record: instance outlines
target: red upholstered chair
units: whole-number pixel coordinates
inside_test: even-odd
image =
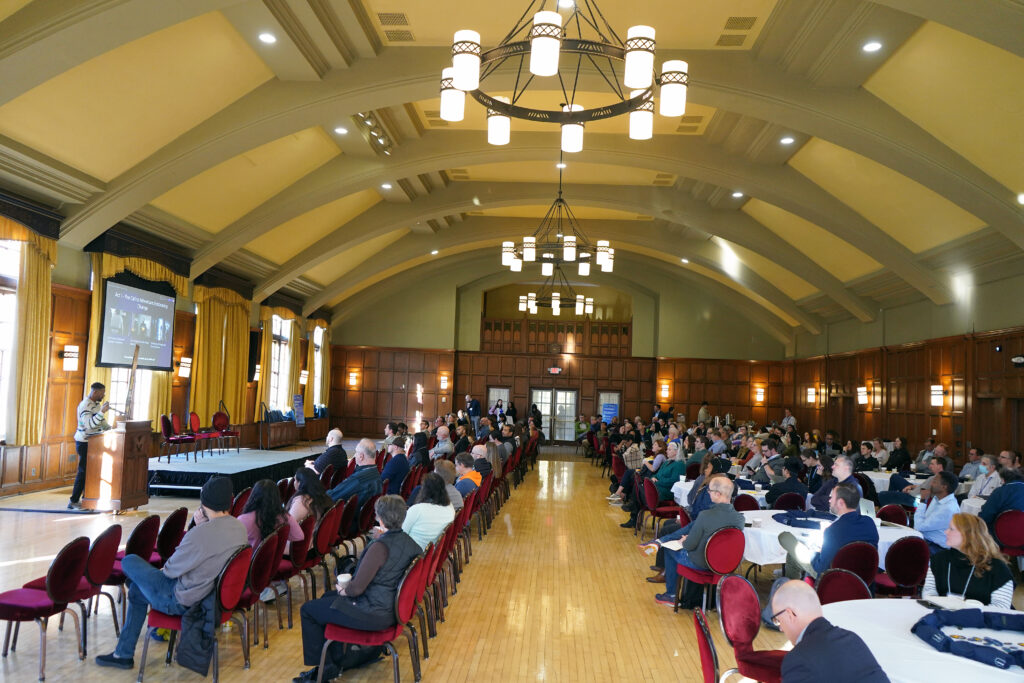
[[[622,456],[615,454],[612,459],[612,473],[615,477],[617,482],[621,482],[626,470],[626,466]]]
[[[312,539],[307,557],[302,565],[302,571],[308,574],[311,583],[313,600],[317,597],[316,579],[314,569],[319,566],[323,571],[325,592],[331,588],[330,571],[326,561],[336,540],[344,508],[344,503],[335,503],[317,520],[312,533]]]
[[[341,469],[340,468],[334,472],[327,490],[332,489],[340,484],[349,474],[349,468]],[[353,458],[350,463],[355,461]]]
[[[772,507],[773,510],[780,510],[784,511],[795,510],[805,510],[805,498],[799,494],[794,492],[789,492],[781,495],[775,502]]]
[[[838,602],[854,600],[872,599],[871,592],[866,583],[852,571],[841,569],[828,569],[818,577],[815,588],[822,605]]]
[[[673,501],[661,501],[656,486],[651,479],[642,477],[645,508],[638,511],[637,520],[637,526],[640,530],[640,538],[642,543],[645,537],[644,528],[645,515],[649,515],[652,522],[652,533],[656,539],[659,535],[659,531],[662,520],[674,518],[680,513],[680,506]]]
[[[700,463],[692,463],[687,465],[685,469],[685,481],[695,481],[700,474]]]
[[[219,575],[215,585],[217,617],[214,622],[221,625],[233,620],[233,612],[245,588],[253,551],[251,547],[247,545],[236,550]],[[170,664],[177,632],[181,630],[181,616],[165,614],[150,607],[147,623],[149,628],[162,628],[171,630],[165,663]],[[250,665],[247,620],[243,619],[239,625],[244,659],[244,668],[248,669]],[[215,629],[213,645],[213,657],[212,662],[214,683],[219,682],[219,648],[216,633],[220,629]],[[140,663],[138,682],[143,683],[147,652],[151,638],[145,637]]]
[[[719,683],[719,665],[717,655],[711,635],[707,625],[704,613],[700,608],[695,608],[694,613],[694,622],[699,653],[700,653],[703,683]]]
[[[198,414],[192,411],[189,415],[190,432],[196,440],[196,448],[203,447],[203,452],[208,445],[212,450],[213,441],[219,438],[219,433],[207,428],[202,428],[200,418]]]
[[[361,507],[358,520],[358,536],[364,537],[364,547],[369,541],[369,534],[374,525],[375,519],[375,505],[377,500],[383,494],[378,494],[373,496]]]
[[[733,503],[735,509],[740,512],[749,511],[755,511],[760,510],[760,504],[756,498],[748,494],[738,494]]]
[[[189,519],[187,507],[180,507],[170,514],[165,520],[157,536],[154,552],[149,557],[149,563],[158,568],[162,568],[181,542],[185,532],[185,528]]]
[[[46,625],[49,618],[67,611],[72,617],[75,625],[79,659],[84,659],[85,653],[83,648],[78,613],[68,608],[68,603],[73,601],[84,574],[90,550],[89,538],[79,537],[66,545],[58,552],[47,573],[45,580],[45,589],[23,588],[0,593],[0,620],[8,622],[6,627],[2,657],[7,656],[11,632],[11,622],[15,624],[14,639],[10,649],[15,650],[21,621],[36,621],[40,630],[40,658],[39,681],[45,680],[46,641]]]
[[[287,598],[288,622],[288,629],[293,627],[291,586],[289,582],[292,577],[298,576],[303,585],[304,600],[310,599],[307,592],[305,577],[302,572],[312,539],[316,519],[311,515],[300,524],[303,534],[303,540],[291,542],[288,557],[283,556],[273,574],[270,586],[275,594],[275,598],[280,597],[282,588]],[[281,589],[276,584],[283,584]],[[280,613],[279,615],[279,628],[280,626]]]
[[[287,508],[287,504],[294,493],[294,483],[291,477],[278,480],[277,484],[278,486],[280,498]]]
[[[471,519],[475,504],[477,491],[473,490],[464,500],[464,510],[463,525],[459,530],[459,534],[463,541],[465,561],[468,563],[468,558],[472,555],[471,540]]]
[[[402,486],[400,490],[400,494],[403,498],[408,501],[415,486],[418,480],[418,475],[422,469],[420,465],[413,465],[410,469],[403,481]]]
[[[262,540],[252,555],[245,587],[233,611],[248,624],[249,612],[254,608],[252,645],[259,643],[260,615],[262,607],[262,626],[264,637],[264,649],[268,648],[267,627],[267,609],[260,599],[261,592],[269,585],[272,574],[276,568],[275,561],[280,543],[280,533],[283,527],[287,540],[288,524],[280,525],[273,533]]]
[[[335,470],[334,464],[328,464],[320,474],[319,477],[321,483],[324,487],[326,491],[333,487],[330,486]]]
[[[416,603],[415,610],[419,618],[420,629],[418,633],[422,646],[424,659],[429,658],[429,652],[428,641],[432,634],[436,634],[433,622],[433,615],[427,603],[430,592],[427,588],[435,556],[440,549],[436,544],[430,543],[424,551],[419,564],[419,584],[416,590]]]
[[[229,415],[225,412],[221,411],[216,411],[212,417],[212,425],[218,439],[223,444],[224,440],[234,439],[236,444],[236,452],[240,452],[240,432],[231,428]]]
[[[892,544],[887,551],[885,558],[885,572],[879,572],[875,578],[876,593],[883,595],[891,595],[917,597],[924,583],[930,563],[930,552],[926,541],[919,537],[904,537]]]
[[[342,511],[340,523],[337,536],[334,544],[335,548],[340,545],[344,546],[346,554],[351,555],[354,559],[356,551],[356,547],[354,539],[358,537],[358,526],[353,526],[353,521],[359,512],[358,499],[358,495],[352,495],[345,503]],[[348,543],[352,544],[350,552]],[[335,559],[339,559],[336,554]]]
[[[996,539],[1005,555],[1016,557],[1024,556],[1024,511],[1016,510],[1009,510],[1000,514],[995,521],[994,527]]]
[[[277,541],[276,549],[272,563],[271,578],[268,582],[268,587],[275,592],[275,597],[274,601],[278,619],[279,630],[283,629],[281,606],[276,589],[271,584],[281,564],[289,544],[288,538],[290,531],[290,525],[284,524],[279,527],[276,533]],[[267,644],[267,634],[265,629],[264,634],[264,647],[266,650]]]
[[[354,457],[349,460],[347,465],[346,476],[351,476],[355,469],[356,465],[355,459]]]
[[[754,650],[753,643],[760,629],[761,619],[761,609],[756,591],[747,579],[737,575],[722,576],[718,584],[717,606],[723,634],[733,649],[737,667],[723,673],[723,678],[735,672],[754,680],[766,683],[780,683],[782,661],[787,652],[782,650]]]
[[[904,526],[909,526],[908,514],[903,506],[896,504],[888,504],[878,509],[876,513],[876,517],[884,521],[886,521]]]
[[[115,555],[116,559],[112,571],[103,585],[108,586],[116,586],[118,590],[118,600],[122,607],[120,622],[123,626],[126,616],[127,600],[125,586],[126,577],[121,568],[121,560],[125,555],[133,554],[143,558],[150,558],[154,551],[160,528],[160,518],[156,515],[151,515],[138,524],[129,535],[124,551],[120,551]]]
[[[161,451],[157,459],[166,455],[170,464],[171,460],[171,449],[173,446],[175,454],[180,454],[182,445],[193,444],[193,455],[195,460],[196,453],[195,448],[196,436],[188,434],[175,434],[172,421],[167,415],[160,415],[160,421],[162,438],[161,447]],[[186,460],[188,453],[186,450]]]
[[[869,587],[873,585],[879,566],[879,560],[877,548],[872,544],[861,541],[857,541],[845,545],[839,549],[834,557],[830,568],[846,569],[858,575]]]
[[[170,416],[174,435],[179,435],[183,434],[183,425],[181,417],[179,414],[175,413]]]
[[[379,472],[381,472],[383,468],[386,451],[382,449],[375,457],[375,465]]]
[[[702,600],[702,608],[706,610],[709,589],[716,584],[721,576],[730,574],[738,568],[742,560],[745,547],[745,538],[741,529],[723,528],[713,533],[705,546],[705,564],[709,567],[709,571],[695,570],[677,563],[677,570],[681,578],[704,585],[704,592]],[[680,605],[684,582],[679,580],[674,610],[678,611]]]
[[[236,518],[242,514],[246,504],[252,491],[252,487],[248,487],[237,494],[234,499],[230,511],[231,516],[236,517]]]
[[[405,625],[410,621],[415,611],[416,593],[419,583],[416,579],[417,567],[422,559],[418,557],[411,562],[398,589],[395,604],[396,626],[379,631],[366,631],[346,628],[332,624],[327,625],[325,631],[326,642],[323,647],[319,665],[317,683],[321,683],[328,649],[332,641],[359,645],[365,647],[377,647],[382,646],[391,654],[393,662],[394,682],[399,683],[400,679],[398,657],[393,641],[404,634],[408,641],[416,682],[421,679],[417,644],[413,632],[405,629]]]

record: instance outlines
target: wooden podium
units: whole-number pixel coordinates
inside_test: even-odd
[[[89,438],[85,489],[81,504],[84,509],[121,511],[130,508],[137,508],[148,503],[148,464],[152,443],[151,421],[147,420],[121,422],[115,428]]]

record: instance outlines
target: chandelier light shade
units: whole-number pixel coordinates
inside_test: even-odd
[[[580,294],[576,296],[575,309],[575,315],[583,315],[584,313],[585,304],[584,295]]]
[[[477,90],[479,85],[481,57],[480,34],[473,30],[464,29],[456,31],[454,37],[452,54],[453,68],[453,81],[454,87],[465,92]]]
[[[440,116],[443,120],[451,122],[459,122],[463,120],[465,108],[465,92],[454,87],[454,67],[445,67],[442,72],[440,99]]]
[[[668,60],[662,65],[661,84],[659,107],[659,114],[668,117],[679,117],[685,114],[688,78],[688,63],[681,60]]]
[[[627,38],[625,45],[624,85],[629,88],[647,90],[653,83],[655,48],[655,29],[649,26],[638,25],[630,27],[627,31]]]
[[[536,237],[530,236],[523,237],[523,252],[522,259],[523,261],[532,262],[536,260]]]
[[[636,140],[647,140],[653,137],[654,104],[653,99],[648,99],[639,108],[634,110],[629,113],[629,138]],[[642,95],[647,91],[643,90],[635,90],[631,92],[631,98]]]
[[[575,235],[563,235],[563,260],[566,261],[571,262],[576,260],[576,239]]]
[[[533,25],[530,35],[531,46],[529,70],[533,75],[543,77],[555,76],[558,72],[562,27],[562,17],[558,12],[550,11],[540,11],[533,16]]]
[[[516,259],[515,250],[515,243],[511,241],[502,241],[502,249],[501,264],[505,267],[512,267],[512,262]]]
[[[601,272],[612,272],[614,263],[614,248],[609,247],[607,251],[607,256],[605,260],[601,265]]]
[[[591,267],[589,260],[581,259],[579,262],[578,270],[578,274],[583,277],[589,276]]]
[[[594,308],[594,301],[592,297],[587,297],[585,300],[584,312],[588,315],[593,314]]]
[[[542,264],[542,275],[545,277],[551,277],[554,272],[554,265],[552,261],[546,258],[545,259]],[[544,256],[548,256],[547,254]]]
[[[607,240],[598,240],[595,258],[595,264],[602,267],[608,258],[609,241]]]
[[[508,144],[510,141],[511,118],[495,110],[488,108],[487,113],[487,138],[489,144],[499,146]],[[504,96],[498,96],[494,99],[505,103],[509,103],[509,98]]]
[[[510,265],[510,270],[513,272],[522,272],[522,267],[523,261],[518,258],[514,258]]]
[[[576,153],[582,151],[584,127],[582,122],[580,123],[563,123],[561,129],[561,148],[563,152],[570,153]],[[583,110],[583,106],[579,104],[572,104],[563,106],[563,112],[577,112]]]
[[[518,310],[521,312],[525,312],[527,309],[527,299],[526,295],[520,295],[519,298]]]
[[[560,316],[560,296],[559,292],[553,292],[551,295],[551,305],[552,315],[556,316]]]

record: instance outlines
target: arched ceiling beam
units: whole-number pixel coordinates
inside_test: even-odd
[[[875,3],[942,24],[983,41],[999,47],[1020,57],[1024,57],[1024,4],[1018,1],[996,0],[973,0],[969,2],[954,2],[931,0],[871,0]]]
[[[1013,193],[909,120],[861,88],[817,88],[798,75],[785,73],[777,65],[758,62],[753,55],[740,52],[705,51],[669,52],[661,56],[687,58],[691,65],[690,98],[695,102],[759,118],[828,140],[890,167],[960,205],[1024,248],[1024,231]],[[451,59],[448,48],[388,48],[378,58],[344,72],[331,72],[319,83],[303,83],[271,81],[219,112],[110,182],[106,191],[95,196],[69,216],[62,226],[62,242],[80,248],[109,227],[183,181],[231,157],[281,137],[343,115],[436,97],[439,68]],[[590,71],[581,74],[581,89],[599,88],[599,75]],[[495,89],[509,89],[514,74],[502,72],[495,75]]]
[[[375,286],[383,274],[404,271],[403,264],[413,264],[432,250],[440,250],[438,258],[448,261],[455,254],[489,245],[491,251],[483,250],[481,258],[496,268],[500,268],[498,250],[502,239],[520,239],[524,231],[522,219],[512,218],[471,216],[465,221],[436,235],[410,234],[383,249],[309,299],[304,306],[305,315],[333,301],[342,294],[352,297],[367,287]],[[678,260],[685,256],[693,264],[718,272],[775,306],[797,321],[813,334],[819,334],[822,329],[821,321],[800,308],[795,302],[771,283],[744,264],[733,275],[724,271],[719,258],[720,250],[707,240],[666,240],[667,234],[649,221],[584,221],[581,226],[585,234],[611,240],[615,246],[617,260],[620,253],[643,248],[638,257],[646,256],[650,260],[658,254],[676,264],[672,272],[686,270]],[[568,277],[576,271],[571,264],[565,269]],[[711,279],[700,274],[701,281]]]
[[[604,134],[588,136],[585,151],[573,156],[576,161],[635,167],[671,173],[729,188],[741,187],[746,194],[779,206],[832,232],[891,269],[939,304],[949,300],[943,285],[919,265],[906,247],[789,166],[769,166],[724,153],[699,138],[678,136],[660,141],[659,145],[639,145],[621,136]],[[378,187],[381,183],[451,168],[498,162],[545,160],[554,162],[556,139],[550,133],[517,134],[508,146],[489,146],[481,133],[467,132],[431,133],[396,150],[393,160],[361,160],[338,157],[314,171],[221,231],[214,240],[198,252],[190,270],[193,278],[269,230],[320,205],[356,191]],[[866,302],[846,290],[838,280],[829,276],[820,286],[862,322],[874,319],[874,309]],[[729,237],[745,246],[751,241],[745,232],[741,238]],[[764,239],[754,249],[770,246]],[[760,233],[771,233],[761,226]],[[776,239],[775,246],[786,244]]]

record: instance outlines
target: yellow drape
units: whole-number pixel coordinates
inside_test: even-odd
[[[257,388],[258,401],[265,403],[269,406],[270,402],[270,367],[272,356],[272,320],[274,315],[290,322],[289,348],[290,360],[286,369],[287,375],[281,378],[285,386],[289,388],[289,405],[291,396],[298,393],[298,376],[301,365],[299,358],[299,340],[301,336],[301,318],[288,308],[260,306],[260,319],[262,324],[260,354],[260,376]],[[256,419],[260,419],[258,404]]]
[[[321,351],[321,361],[322,365],[320,394],[321,402],[326,405],[329,400],[330,372],[329,363],[329,327],[326,321],[322,319],[308,319],[306,323],[306,329],[309,339],[307,355],[307,369],[309,374],[304,394],[305,413],[307,417],[312,417],[315,400],[315,359],[316,353],[314,345],[314,332],[317,327],[323,328],[324,332]]]
[[[56,260],[56,241],[39,235],[10,219],[0,216],[0,239],[22,242],[17,293],[17,317],[18,321],[15,364],[16,374],[16,420],[10,443],[20,445],[32,445],[41,443],[43,435],[49,352],[49,328],[51,316],[51,270]]]
[[[196,330],[190,386],[190,406],[200,417],[204,424],[208,424],[223,399],[228,414],[238,420],[242,419],[248,357],[248,319],[250,302],[231,290],[198,285],[194,288],[193,299],[197,307]]]
[[[304,331],[305,325],[303,320],[300,318],[291,321],[291,334],[289,342],[290,354],[290,382],[289,403],[294,408],[292,396],[304,393],[303,387],[300,383],[300,376],[303,360],[301,353],[301,346],[300,342],[304,337]]]

